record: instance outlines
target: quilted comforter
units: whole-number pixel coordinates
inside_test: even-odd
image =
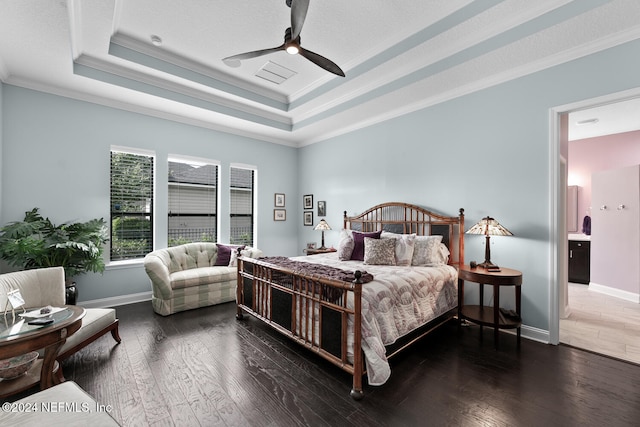
[[[436,267],[364,265],[361,261],[340,261],[335,253],[291,258],[298,261],[317,263],[351,271],[362,270],[372,274],[374,280],[363,285],[362,300],[362,346],[367,366],[368,381],[370,385],[383,385],[388,379],[391,373],[384,346],[392,344],[405,335],[457,306],[457,271],[454,267],[446,265]],[[349,324],[349,348],[353,347],[353,325]]]

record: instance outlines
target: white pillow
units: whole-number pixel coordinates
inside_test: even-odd
[[[337,254],[339,259],[345,261],[350,260],[355,246],[355,242],[354,241],[350,230],[343,229],[341,232],[338,248]]]
[[[440,249],[436,257],[440,256],[440,264],[438,265],[444,265],[448,264],[449,260],[450,251],[444,243],[440,243],[439,249]]]
[[[443,265],[443,258],[440,246],[443,236],[439,235],[434,235],[432,236],[416,236],[413,255],[411,265],[418,266],[432,266]]]
[[[263,253],[261,250],[247,246],[241,251],[241,255],[247,257],[256,259],[262,257]],[[228,266],[233,267],[237,266],[237,251],[231,251],[230,261]]]
[[[391,233],[383,231],[381,235],[381,239],[391,239],[395,240],[395,261],[397,266],[410,266],[412,261],[414,250],[416,234],[401,234]]]
[[[364,264],[377,265],[395,265],[395,243],[394,239],[377,239],[368,237],[364,237]]]

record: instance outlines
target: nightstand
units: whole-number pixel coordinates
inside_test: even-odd
[[[334,248],[327,248],[323,249],[317,248],[319,249],[305,249],[304,252],[308,255],[324,254],[329,253],[335,252],[338,250]]]
[[[496,348],[498,347],[499,337],[499,329],[517,329],[517,343],[520,347],[521,329],[521,295],[522,273],[516,270],[500,267],[500,271],[493,272],[481,267],[472,268],[467,265],[462,265],[458,272],[458,315],[460,322],[464,319],[480,325],[482,335],[482,326],[490,326],[494,328],[494,339]],[[515,289],[516,308],[515,313],[510,313],[500,309],[500,288],[504,286],[509,286]],[[464,305],[464,293],[465,281],[479,283],[479,305]],[[484,306],[484,284],[493,286],[493,307]]]

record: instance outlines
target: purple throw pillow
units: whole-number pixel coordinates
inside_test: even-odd
[[[381,231],[366,233],[364,233],[353,231],[352,234],[354,242],[354,248],[351,256],[351,260],[357,260],[364,261],[364,238],[367,237],[376,239],[380,239]]]
[[[230,262],[231,256],[231,252],[236,250],[240,247],[244,248],[244,246],[234,245],[230,245],[216,244],[217,248],[217,256],[216,261],[214,265],[217,266],[228,266]]]

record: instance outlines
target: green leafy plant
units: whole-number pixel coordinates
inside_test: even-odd
[[[104,272],[105,266],[103,256],[104,245],[108,240],[109,235],[106,222],[103,218],[90,220],[86,222],[66,223],[55,225],[47,218],[43,218],[39,213],[39,208],[35,208],[30,211],[26,212],[24,220],[9,223],[0,229],[0,258],[7,261],[10,265],[26,269],[61,266],[65,269],[66,280],[87,272]]]
[[[231,244],[238,244],[251,245],[252,239],[251,240],[251,235],[248,233],[243,233],[238,236],[234,237],[235,236],[231,236],[230,241]]]

